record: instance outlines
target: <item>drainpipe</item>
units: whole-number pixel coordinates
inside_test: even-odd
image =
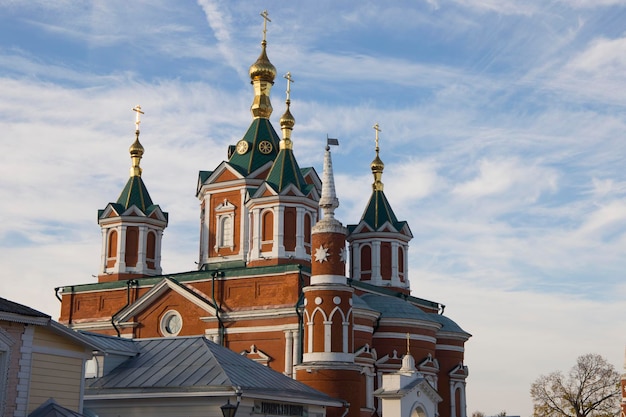
[[[218,333],[220,340],[220,344],[225,347],[225,343],[224,336],[225,334],[224,325],[220,316],[221,306],[218,306],[216,301],[215,294],[215,281],[216,277],[224,277],[224,272],[220,272],[219,270],[216,270],[211,273],[212,279],[212,297],[215,310],[215,314],[218,321]]]
[[[121,337],[121,334],[118,328],[115,323],[115,316],[130,305],[130,289],[132,285],[137,285],[138,287],[138,280],[132,279],[127,281],[127,302],[125,306],[124,306],[119,310],[111,316],[111,323],[116,332],[118,337]]]
[[[61,302],[62,302],[62,298],[59,295],[59,290],[63,287],[55,287],[54,289],[55,293],[55,297]]]

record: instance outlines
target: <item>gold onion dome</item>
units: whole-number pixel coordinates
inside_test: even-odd
[[[288,99],[287,103],[287,107],[285,113],[281,116],[280,120],[280,124],[281,128],[285,128],[292,129],[295,124],[295,119],[291,113],[290,110],[290,103]]]
[[[144,153],[144,148],[139,141],[139,131],[136,131],[136,138],[134,142],[130,147],[129,150],[131,158],[132,164],[130,171],[130,176],[141,176],[142,170],[140,167],[140,161]]]
[[[262,43],[262,50],[260,55],[254,64],[252,64],[249,70],[249,74],[252,82],[259,80],[265,81],[273,83],[277,73],[275,66],[270,62],[267,56],[266,49],[267,42],[264,40]]]

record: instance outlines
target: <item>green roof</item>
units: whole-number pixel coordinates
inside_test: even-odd
[[[153,203],[145,185],[140,176],[131,176],[122,191],[117,201],[118,204],[127,209],[134,205],[140,209],[145,213],[148,207],[153,206]]]
[[[372,194],[364,212],[362,216],[361,221],[369,225],[373,230],[377,230],[388,221],[398,232],[407,224],[406,221],[398,221],[387,199],[382,190],[379,191],[375,190]],[[349,229],[352,230],[357,226],[350,226]]]
[[[265,181],[268,183],[279,193],[288,186],[292,184],[301,191],[305,190],[307,184],[306,184],[292,150],[288,149],[281,149]]]
[[[247,142],[247,151],[242,154],[236,151],[230,156],[229,163],[245,176],[246,176],[260,168],[269,162],[273,162],[278,152],[279,137],[268,119],[262,118],[258,118],[253,120],[249,128],[241,140]],[[272,145],[265,153],[261,152],[260,144],[266,141]]]
[[[120,215],[134,205],[146,215],[149,215],[156,210],[159,206],[153,203],[141,176],[131,176],[125,186],[116,203],[109,203],[115,210]],[[101,218],[105,210],[98,210],[98,218]],[[168,213],[163,212],[164,217],[168,219]]]

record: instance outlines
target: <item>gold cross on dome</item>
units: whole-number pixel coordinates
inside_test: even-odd
[[[287,79],[287,91],[286,89],[287,96],[287,100],[290,101],[290,83],[294,82],[290,72],[287,72],[284,76],[285,79]]]
[[[376,146],[376,150],[380,149],[379,148],[379,134],[381,131],[381,130],[378,123],[376,123],[373,127],[373,128],[376,132],[375,141]]]
[[[141,122],[140,119],[140,114],[144,114],[145,113],[141,110],[141,106],[140,105],[136,105],[132,110],[136,112],[136,119],[135,123],[136,127],[136,131],[139,131],[139,126]]]
[[[266,41],[267,23],[267,22],[271,22],[271,19],[269,19],[269,15],[267,10],[264,10],[260,15],[262,16],[264,20],[263,33],[263,39],[264,43]]]

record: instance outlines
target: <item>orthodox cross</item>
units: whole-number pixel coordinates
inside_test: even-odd
[[[136,119],[135,123],[136,127],[136,131],[139,131],[139,126],[141,122],[140,119],[140,114],[144,114],[145,113],[141,110],[141,106],[140,105],[136,105],[132,110],[136,112]]]
[[[376,123],[373,127],[373,128],[376,132],[375,141],[377,151],[379,148],[379,134],[381,131],[381,130],[378,123]]]
[[[269,20],[269,15],[266,9],[260,14],[262,16],[264,20],[263,33],[263,42],[266,42],[267,23],[268,21],[271,22],[270,18]]]
[[[289,72],[287,72],[284,76],[285,79],[287,79],[287,91],[286,89],[287,97],[287,101],[290,101],[290,83],[295,81],[291,78],[291,73]]]

